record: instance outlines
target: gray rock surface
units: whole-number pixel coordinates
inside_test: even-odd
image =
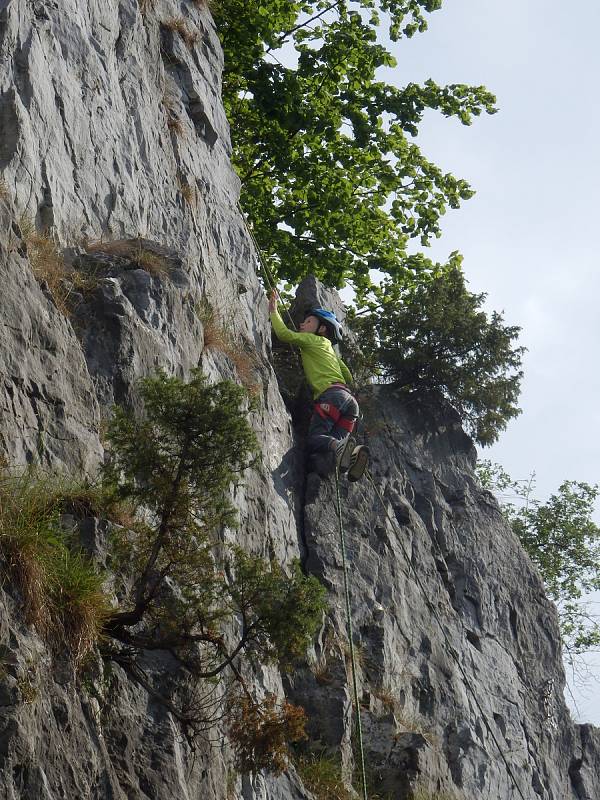
[[[76,469],[92,473],[101,459],[101,448],[98,436],[99,410],[93,385],[80,346],[71,326],[56,308],[43,285],[38,285],[29,267],[26,251],[13,211],[0,197],[0,284],[2,288],[2,309],[0,323],[0,453],[9,464],[36,463],[59,470]]]
[[[199,364],[209,377],[247,380],[237,355],[245,352],[261,401],[252,418],[264,457],[235,494],[241,525],[223,535],[286,566],[296,557],[328,587],[331,607],[307,666],[283,677],[272,665],[256,670],[255,690],[283,692],[309,712],[309,748],[339,757],[348,777],[354,762],[340,553],[332,479],[304,473],[301,433],[306,414],[298,389],[298,368],[288,350],[276,351],[279,383],[273,371],[267,307],[255,270],[255,257],[237,206],[239,183],[231,167],[229,134],[220,99],[221,50],[209,11],[203,3],[156,0],[142,14],[137,0],[39,2],[0,3],[0,272],[2,280],[0,342],[0,454],[12,467],[29,463],[92,475],[103,457],[99,431],[114,402],[137,405],[137,380],[159,368],[184,377]],[[503,521],[494,499],[473,479],[474,449],[451,408],[406,402],[389,387],[374,388],[361,399],[378,498],[369,482],[342,485],[366,754],[375,788],[401,800],[416,786],[461,797],[590,800],[599,798],[600,735],[597,728],[573,725],[563,700],[564,679],[555,609],[546,601],[538,575]],[[76,676],[23,619],[21,598],[7,581],[1,590],[0,798],[93,799],[312,800],[293,768],[281,776],[235,774],[230,746],[221,730],[192,754],[172,716],[116,664],[109,673],[99,659],[88,681]],[[72,293],[72,313],[66,318],[54,305],[47,285],[33,277],[22,217],[28,217],[65,250],[65,280],[71,286],[77,271],[96,276],[84,292]],[[146,271],[132,257],[100,251],[98,240],[142,247],[166,259],[166,276]],[[338,297],[309,279],[299,289],[297,308],[316,303],[344,312]],[[82,523],[84,544],[103,564],[107,554],[106,525],[90,518]],[[209,302],[229,344],[210,347],[205,303]],[[198,38],[190,48],[164,23],[179,16]],[[148,669],[169,681],[169,665],[148,659]]]

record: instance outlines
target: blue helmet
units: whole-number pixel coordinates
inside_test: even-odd
[[[312,308],[307,312],[306,316],[312,315],[324,322],[332,332],[335,342],[342,342],[342,329],[341,325],[334,314],[330,311],[320,308]]]

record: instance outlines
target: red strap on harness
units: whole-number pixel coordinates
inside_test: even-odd
[[[355,420],[347,417],[342,417],[341,412],[334,405],[327,403],[315,403],[314,408],[315,412],[324,419],[331,418],[334,422],[335,426],[339,427],[351,433],[354,429],[355,425]]]
[[[341,412],[336,407],[331,404],[327,403],[315,403],[314,407],[316,412],[320,416],[324,419],[330,417],[337,424],[341,416]]]
[[[353,419],[345,417],[341,417],[336,424],[338,428],[339,427],[346,430],[350,433],[352,433],[355,427],[356,421]]]

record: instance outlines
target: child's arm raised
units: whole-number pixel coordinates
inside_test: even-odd
[[[309,345],[314,342],[315,334],[295,332],[290,330],[283,321],[277,309],[277,295],[274,289],[269,296],[269,309],[272,326],[277,338],[282,341],[294,344],[300,347]]]

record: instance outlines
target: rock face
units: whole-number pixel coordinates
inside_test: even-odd
[[[114,402],[137,406],[137,380],[159,368],[184,377],[198,364],[212,379],[231,378],[258,386],[261,401],[252,418],[264,458],[234,496],[241,523],[236,538],[245,547],[288,566],[295,557],[329,589],[330,610],[308,665],[282,677],[272,665],[255,671],[255,690],[283,693],[308,710],[310,746],[339,756],[348,773],[354,761],[340,549],[333,480],[305,474],[301,445],[302,411],[290,380],[289,357],[278,349],[279,385],[273,369],[267,306],[255,270],[255,257],[237,205],[239,183],[231,167],[228,128],[220,101],[221,50],[211,17],[204,3],[124,0],[41,2],[14,0],[0,4],[0,264],[2,280],[0,342],[0,455],[11,465],[38,464],[45,468],[93,475],[102,459],[101,427]],[[475,451],[451,408],[408,404],[389,387],[374,387],[361,400],[365,418],[362,433],[372,452],[372,481],[341,485],[366,756],[374,792],[401,800],[419,789],[434,796],[582,800],[600,798],[600,734],[593,726],[574,726],[565,707],[557,621],[536,573],[500,515],[496,502],[473,478]],[[0,798],[11,798],[311,800],[293,767],[285,775],[236,775],[226,737],[216,730],[216,742],[191,753],[171,715],[116,665],[109,680],[99,659],[89,686],[24,623],[19,595],[5,582],[1,593]],[[32,221],[63,253],[72,310],[68,318],[57,309],[29,233]],[[300,288],[297,307],[340,304],[324,287],[308,280]],[[84,539],[97,554],[107,553],[106,526],[91,518],[83,522]],[[209,342],[214,319],[227,334],[225,346]],[[181,17],[191,34],[189,46],[170,22]],[[160,270],[141,262],[141,253],[159,258]],[[168,666],[149,660],[149,669],[168,671]],[[74,279],[82,273],[90,278],[83,288]]]

